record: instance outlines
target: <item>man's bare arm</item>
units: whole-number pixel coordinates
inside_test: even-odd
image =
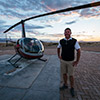
[[[61,59],[60,50],[60,48],[57,48],[57,54],[59,59]]]
[[[75,62],[74,60],[73,66],[77,66],[78,62],[79,62],[81,53],[81,49],[78,49],[77,52],[77,57]]]

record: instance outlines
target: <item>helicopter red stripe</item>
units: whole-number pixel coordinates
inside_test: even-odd
[[[22,55],[23,58],[30,59],[37,59],[42,57],[44,55],[39,55],[37,56],[33,55],[29,55],[24,53],[19,49],[18,51],[21,57]]]

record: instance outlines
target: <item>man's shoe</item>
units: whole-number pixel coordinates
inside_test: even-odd
[[[75,88],[71,88],[70,91],[70,92],[73,98],[75,96],[74,89]]]
[[[64,83],[62,87],[60,87],[60,90],[63,90],[68,88],[68,85],[67,87]]]

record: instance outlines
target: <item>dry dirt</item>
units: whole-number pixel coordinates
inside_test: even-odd
[[[100,52],[100,42],[88,43],[90,42],[86,43],[80,43],[81,49],[83,51],[89,51]],[[9,54],[15,54],[14,46],[7,46],[4,44],[0,44],[0,55]],[[50,45],[52,44],[48,45],[47,44],[43,47],[45,48],[44,54],[49,55],[56,55],[57,53],[57,45]]]
[[[98,81],[100,73],[98,69],[100,69],[99,67],[100,65],[100,42],[98,43],[86,43],[80,44],[82,52],[79,65],[78,64],[79,68],[78,66],[76,71],[75,72],[75,73],[77,77],[75,79],[76,83],[75,81],[76,87],[79,87],[77,91],[80,91],[81,87],[87,86],[86,88],[88,88],[88,85],[91,86],[88,84],[92,84],[91,87],[93,87],[92,91],[93,93],[93,97],[97,96],[97,93],[95,96],[96,91],[95,90],[99,91],[99,88],[97,87],[99,85]],[[14,47],[12,46],[6,46],[8,47],[1,45],[0,46],[0,55],[9,54],[15,54]],[[45,50],[44,54],[49,55],[56,55],[57,53],[57,45],[45,45]],[[89,98],[89,95],[91,98],[91,95],[88,94],[88,96],[87,93],[88,89],[86,89],[85,88],[85,92],[83,91],[84,89],[82,91],[81,89],[81,93],[84,93],[84,96],[82,95],[82,97],[87,97],[86,96],[86,94]],[[67,93],[65,93],[64,96],[67,97]],[[83,52],[85,51],[93,51],[91,52]],[[94,84],[96,84],[96,87],[94,88]],[[64,100],[66,99],[61,99],[60,97],[60,100]],[[61,97],[63,96],[61,92]],[[85,81],[85,85],[83,84]],[[80,94],[78,95],[81,97],[80,95],[82,94]],[[93,81],[94,79],[95,81],[95,82]],[[81,85],[78,84],[81,83]],[[87,75],[85,74],[88,73]],[[90,80],[93,79],[92,81]],[[87,82],[86,80],[87,78]],[[97,52],[99,53],[96,53]],[[98,85],[97,84],[98,82]],[[69,95],[68,96],[69,98]]]

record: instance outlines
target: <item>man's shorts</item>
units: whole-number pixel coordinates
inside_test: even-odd
[[[61,74],[66,74],[67,72],[69,76],[73,76],[74,70],[73,61],[65,61],[61,59],[60,62],[61,66],[60,64],[61,70]]]

